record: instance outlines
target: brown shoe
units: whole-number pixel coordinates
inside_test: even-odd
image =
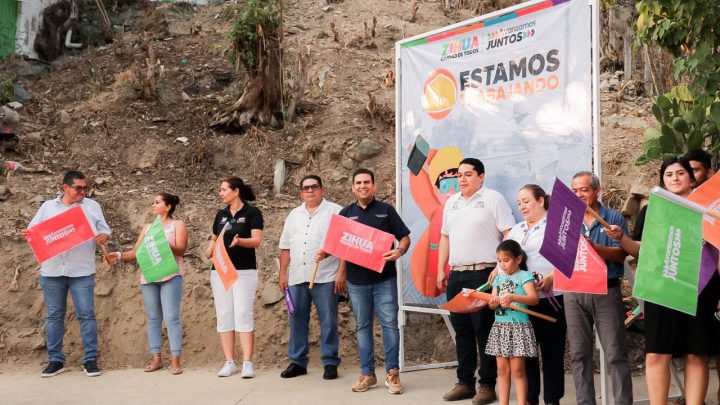
[[[403,394],[403,388],[400,381],[399,372],[398,368],[394,368],[389,371],[386,378],[385,384],[388,388],[388,392],[391,394]]]
[[[452,390],[446,393],[442,398],[446,401],[454,401],[473,398],[476,394],[476,390],[472,386],[462,383],[456,383]]]
[[[472,405],[486,405],[494,402],[498,399],[495,391],[492,387],[485,385],[481,384],[478,389],[476,394],[472,400]]]
[[[353,384],[352,389],[353,392],[364,392],[373,387],[377,384],[377,379],[375,375],[360,375],[357,381]]]

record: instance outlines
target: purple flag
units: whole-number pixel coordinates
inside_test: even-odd
[[[552,264],[568,278],[572,277],[578,246],[586,205],[569,188],[556,178],[552,191],[549,210],[547,216],[547,222],[543,242],[539,252]]]
[[[717,268],[718,262],[718,249],[711,244],[703,240],[703,245],[698,285],[698,295],[702,292],[709,282]]]

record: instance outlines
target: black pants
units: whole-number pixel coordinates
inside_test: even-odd
[[[459,382],[474,387],[479,351],[480,357],[479,383],[494,388],[496,383],[497,375],[497,367],[495,357],[485,354],[485,348],[491,328],[494,322],[494,311],[486,307],[478,312],[466,314],[462,313],[451,313],[450,320],[456,335],[455,339],[458,362],[457,375]],[[475,271],[450,271],[446,294],[448,302],[465,288],[475,289],[486,283],[492,269]]]
[[[530,317],[542,357],[543,391],[543,399],[545,403],[559,402],[564,395],[564,357],[567,327],[563,306],[559,312],[554,309],[547,298],[542,298],[538,305],[529,307],[529,309],[556,318],[558,323],[549,322],[536,317]],[[533,404],[539,404],[540,384],[539,358],[526,358],[526,372],[528,383],[528,390],[527,401]],[[562,307],[563,297],[562,295],[555,297]]]

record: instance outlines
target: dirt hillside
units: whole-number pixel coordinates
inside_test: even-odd
[[[209,365],[223,361],[215,326],[207,260],[202,258],[216,211],[222,207],[216,194],[221,176],[238,174],[255,188],[266,223],[264,241],[258,252],[261,278],[256,307],[256,360],[260,367],[285,365],[288,334],[286,312],[277,287],[277,244],[284,217],[297,203],[296,183],[303,174],[318,173],[326,180],[329,198],[341,204],[350,202],[348,173],[360,166],[373,168],[378,175],[380,198],[394,202],[394,43],[398,40],[475,16],[475,10],[443,10],[443,2],[420,2],[416,22],[410,22],[410,3],[385,0],[330,2],[314,0],[288,1],[284,21],[287,64],[300,47],[310,47],[309,85],[296,122],[284,130],[254,129],[238,135],[208,128],[212,114],[240,95],[244,76],[227,61],[229,25],[222,16],[222,6],[194,7],[166,4],[157,7],[168,24],[168,32],[154,31],[151,42],[165,69],[159,85],[157,102],[139,100],[136,88],[146,60],[139,31],[151,19],[141,10],[124,11],[126,30],[114,43],[63,56],[50,65],[33,64],[42,71],[17,79],[35,98],[19,109],[21,121],[12,128],[20,142],[0,148],[0,159],[21,162],[27,170],[9,174],[0,205],[0,356],[0,371],[21,368],[38,369],[46,359],[43,325],[43,307],[36,262],[18,231],[26,226],[42,202],[56,196],[63,171],[81,169],[95,182],[91,196],[102,205],[112,230],[110,249],[130,249],[142,225],[150,220],[149,207],[155,193],[166,190],[182,197],[177,216],[188,224],[190,235],[182,313],[184,328],[184,360],[187,365]],[[102,368],[141,367],[146,359],[145,318],[137,268],[133,263],[110,269],[98,263],[96,304]],[[634,184],[654,180],[654,168],[633,166],[645,128],[649,125],[649,102],[632,94],[605,91],[602,106],[602,158],[606,201],[618,209]],[[414,314],[408,318],[408,360],[424,362],[453,360],[454,349],[440,317]],[[347,364],[355,364],[354,321],[346,303],[341,304],[341,355]],[[80,364],[82,346],[77,323],[71,312],[65,342],[70,364]],[[280,195],[271,193],[276,159],[285,159],[289,175]],[[15,59],[0,64],[0,80],[29,68],[30,62]],[[313,366],[319,365],[317,321],[311,326]],[[376,99],[378,113],[372,118],[366,112],[370,91]],[[376,36],[365,36],[364,23],[370,24],[377,18]],[[488,2],[479,12],[516,2]],[[15,272],[19,272],[17,292],[9,288]]]

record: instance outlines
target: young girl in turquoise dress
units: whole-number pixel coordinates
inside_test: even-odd
[[[537,347],[532,325],[527,314],[508,308],[511,304],[525,308],[529,305],[536,305],[539,300],[533,275],[528,271],[525,263],[527,257],[519,244],[513,240],[505,240],[497,247],[496,252],[499,266],[503,271],[499,273],[492,283],[494,296],[489,303],[490,308],[495,309],[495,322],[492,327],[486,347],[486,354],[496,356],[498,378],[497,382],[500,405],[509,405],[511,382],[511,375],[516,387],[517,404],[526,404],[528,384],[525,369],[525,357],[537,357]]]

